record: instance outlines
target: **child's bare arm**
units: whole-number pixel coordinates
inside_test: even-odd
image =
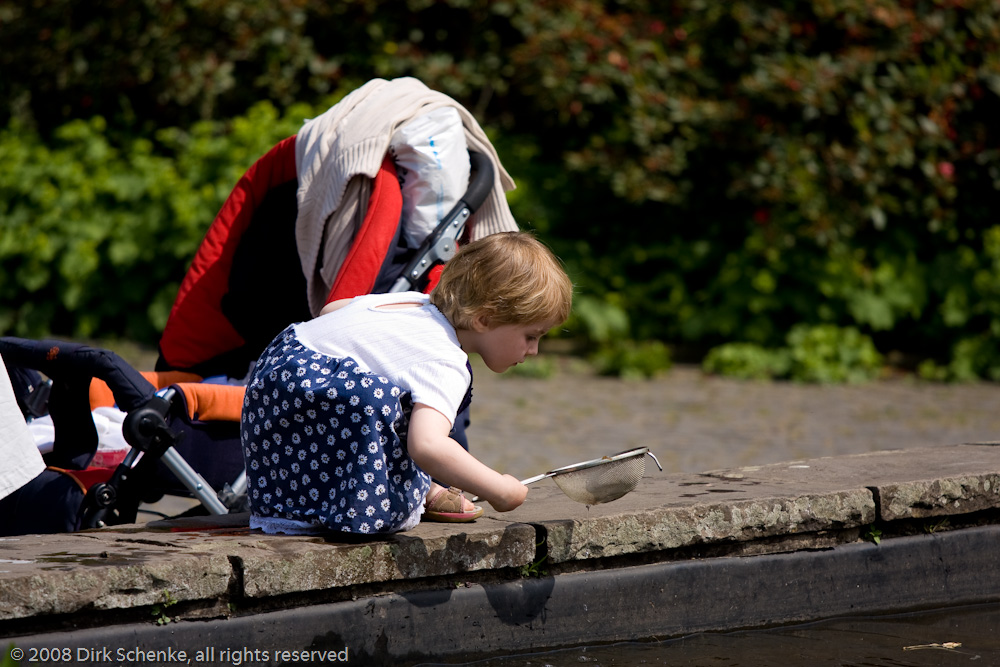
[[[449,420],[437,410],[421,403],[416,403],[413,408],[408,429],[408,449],[411,456],[421,469],[440,481],[463,489],[486,500],[498,511],[509,511],[522,504],[529,490],[512,476],[500,474],[479,461],[449,436],[451,426]]]
[[[333,312],[340,309],[345,306],[352,301],[352,298],[344,298],[326,304],[320,312],[320,316]]]

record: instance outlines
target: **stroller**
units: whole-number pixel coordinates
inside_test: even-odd
[[[230,379],[246,379],[261,350],[288,324],[310,318],[309,283],[300,264],[294,224],[299,183],[296,171],[296,135],[277,144],[245,173],[209,229],[183,281],[160,342],[155,372],[140,373],[112,352],[64,342],[0,338],[0,353],[12,377],[26,378],[22,409],[28,417],[50,414],[56,434],[44,473],[1,503],[0,534],[61,532],[135,522],[140,503],[154,502],[165,494],[195,496],[201,503],[198,513],[223,514],[244,509],[246,481],[239,441],[239,421],[244,388]],[[402,230],[403,190],[392,155],[385,156],[372,182],[366,208],[325,302],[369,293],[432,289],[439,271],[469,231],[467,222],[500,183],[489,155],[469,149],[470,181],[465,192],[418,247],[411,247]],[[91,410],[114,403],[125,415],[121,433],[131,448],[119,462],[94,465],[96,438]],[[458,416],[454,437],[467,446],[464,433],[467,416]],[[281,307],[262,312],[252,306],[268,296]],[[267,271],[260,271],[261,258],[267,258]],[[49,379],[39,384],[37,372]]]
[[[140,373],[112,351],[69,342],[4,337],[0,339],[0,352],[15,388],[31,386],[30,394],[22,390],[19,404],[29,417],[50,417],[55,435],[51,450],[44,455],[47,468],[33,480],[0,502],[0,535],[65,532],[135,522],[140,503],[156,501],[165,494],[192,494],[212,514],[223,514],[240,508],[239,492],[226,481],[239,480],[243,468],[239,450],[239,394],[225,392],[220,395],[216,386],[193,382],[176,382],[159,392],[152,379],[164,381],[196,379],[193,375]],[[114,402],[125,415],[120,432],[131,448],[112,460],[97,457],[99,438],[92,410]]]

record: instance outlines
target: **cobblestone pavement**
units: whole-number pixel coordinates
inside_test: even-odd
[[[662,377],[648,381],[628,381],[594,376],[572,360],[559,358],[557,373],[542,379],[493,374],[481,364],[474,364],[474,394],[469,433],[470,449],[482,462],[521,479],[560,466],[646,445],[658,457],[666,472],[694,472],[881,450],[1000,440],[1000,384],[936,384],[905,377],[866,384],[829,386],[735,380],[705,375],[695,366],[676,366]]]

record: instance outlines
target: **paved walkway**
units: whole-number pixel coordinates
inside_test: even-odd
[[[561,466],[640,446],[649,446],[668,472],[703,472],[716,469],[885,450],[973,442],[1000,441],[1000,383],[943,384],[920,381],[910,375],[859,385],[812,385],[783,382],[744,381],[706,375],[695,365],[678,365],[659,378],[645,382],[595,376],[581,359],[547,354],[543,348],[543,356],[556,361],[557,370],[551,377],[540,379],[490,372],[477,356],[473,358],[474,388],[470,442],[473,453],[488,465],[522,479]],[[152,368],[157,356],[153,350],[126,347],[117,351],[138,369]]]
[[[626,381],[594,375],[580,359],[555,356],[557,371],[550,377],[541,379],[491,372],[475,357],[470,449],[485,464],[523,479],[561,466],[647,445],[668,472],[697,473],[720,469],[887,450],[1000,440],[1000,383],[950,384],[923,382],[907,376],[859,385],[814,385],[779,382],[744,381],[705,375],[697,366],[677,365],[662,377],[647,381]],[[169,498],[152,508],[173,515],[191,505],[185,499]]]
[[[522,478],[561,466],[644,445],[657,455],[666,472],[694,472],[884,450],[1000,440],[1000,384],[985,383],[952,385],[923,382],[907,377],[859,385],[828,386],[744,381],[707,376],[694,366],[676,366],[663,377],[649,381],[628,381],[594,376],[571,359],[559,359],[558,370],[551,378],[539,379],[493,374],[481,364],[474,364],[474,392],[470,448],[487,465]]]

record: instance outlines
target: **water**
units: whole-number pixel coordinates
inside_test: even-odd
[[[763,630],[702,634],[662,642],[630,643],[587,647],[492,658],[468,664],[480,667],[595,667],[635,665],[674,665],[720,667],[784,667],[792,665],[825,666],[919,667],[965,665],[972,667],[1000,666],[1000,607],[999,603],[891,616],[838,618],[809,624]]]

